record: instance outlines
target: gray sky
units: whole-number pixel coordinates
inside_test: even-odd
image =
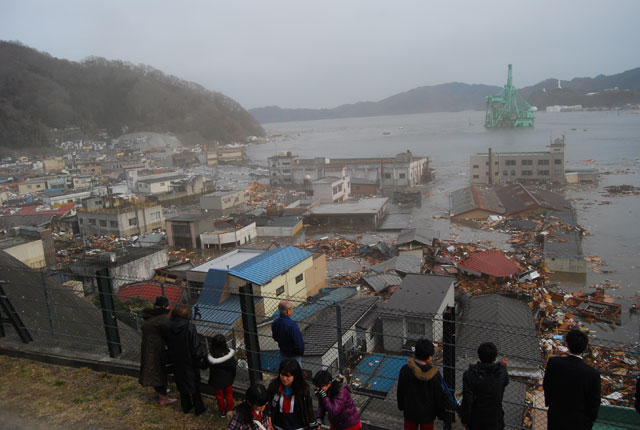
[[[17,40],[55,57],[78,61],[90,55],[145,64],[228,95],[248,108],[270,105],[285,107],[331,107],[359,101],[374,101],[421,86],[453,82],[504,85],[508,63],[514,63],[514,82],[517,87],[529,86],[547,78],[570,79],[577,77],[615,74],[640,66],[639,0],[539,0],[532,2],[521,0],[423,0],[415,1],[339,0],[310,1],[246,0],[0,0],[0,40]]]

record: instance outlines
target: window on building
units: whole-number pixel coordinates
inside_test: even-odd
[[[524,170],[521,172],[522,176],[532,176],[532,171],[530,170]]]
[[[421,336],[426,334],[425,325],[424,323],[414,322],[409,321],[411,322],[407,322],[407,330],[410,335],[421,335]]]
[[[533,160],[529,159],[524,159],[522,160],[521,161],[521,165],[531,165],[533,164]]]
[[[549,165],[549,159],[539,159],[538,161],[538,165]]]
[[[515,166],[516,164],[516,160],[506,160],[506,165],[509,166]]]
[[[155,212],[151,213],[150,218],[153,221],[159,221],[161,218],[161,212],[157,211],[159,212]]]
[[[118,225],[117,221],[110,221],[110,227],[112,228],[116,228],[117,230],[118,226]]]
[[[473,166],[474,169],[478,169],[479,167],[480,166],[476,164],[474,165]]]
[[[558,165],[562,164],[562,160],[560,159],[555,159],[554,162],[554,164]]]
[[[473,179],[479,179],[479,175],[473,175]]]
[[[275,171],[273,174],[272,172],[272,176],[275,176],[273,177],[277,176],[277,174]]]
[[[511,170],[510,174],[511,176],[515,176],[516,175],[516,171],[515,170]]]
[[[539,170],[538,173],[539,176],[549,176],[549,170]]]
[[[506,171],[503,171],[503,176],[508,176],[508,171],[504,170]]]
[[[276,296],[278,296],[282,294],[283,294],[283,293],[285,289],[285,287],[283,286],[276,288]]]
[[[89,225],[94,226],[96,225],[96,219],[88,219],[88,221]]]
[[[282,162],[282,165],[284,166],[288,166],[292,163],[288,162]]]
[[[79,224],[82,225],[84,220],[81,218],[79,218]]]
[[[384,175],[385,179],[389,179],[391,178],[391,174],[389,173],[385,173]]]
[[[107,220],[99,220],[99,223],[100,227],[107,227]]]
[[[499,176],[499,172],[497,171],[496,171],[494,176]]]
[[[128,221],[129,226],[133,226],[138,225],[137,218],[133,217],[135,218],[130,218]]]
[[[404,179],[406,178],[406,174],[402,173],[400,173],[399,176],[400,179]]]
[[[282,170],[283,174],[289,174],[291,173],[291,169],[284,169]]]
[[[296,276],[295,281],[297,283],[299,283],[303,281],[303,274],[299,274],[301,275]]]

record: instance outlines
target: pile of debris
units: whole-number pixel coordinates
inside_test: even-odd
[[[614,185],[605,187],[607,193],[603,195],[607,197],[621,196],[625,196],[634,195],[632,196],[640,195],[640,188],[632,185]]]

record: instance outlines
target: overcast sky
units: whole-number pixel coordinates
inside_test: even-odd
[[[0,0],[0,40],[16,40],[57,57],[77,61],[91,55],[145,64],[228,95],[247,108],[271,105],[286,107],[328,108],[359,101],[374,101],[421,86],[453,82],[504,85],[508,63],[514,64],[514,82],[517,87],[529,86],[547,78],[570,79],[577,77],[615,74],[640,66],[640,0],[538,0],[530,3],[520,0],[424,0],[412,1],[342,0],[338,1],[218,0],[184,1],[145,0]]]

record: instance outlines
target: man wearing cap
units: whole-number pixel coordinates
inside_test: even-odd
[[[440,381],[441,377],[437,368],[430,365],[434,352],[433,343],[427,339],[420,339],[416,341],[414,357],[408,359],[406,364],[400,370],[397,388],[397,401],[398,409],[404,412],[404,430],[433,430],[436,416],[442,420],[445,416],[445,401],[444,394]]]
[[[279,318],[272,323],[272,337],[278,344],[280,352],[280,362],[292,357],[301,365],[301,357],[304,353],[304,343],[301,331],[296,323],[290,318],[293,313],[293,306],[291,302],[287,300],[282,300],[278,306],[279,314]]]
[[[167,394],[167,376],[164,370],[161,358],[161,353],[167,347],[163,336],[167,329],[169,320],[169,301],[167,297],[162,296],[158,296],[155,300],[153,308],[144,308],[142,312],[143,321],[141,329],[142,333],[141,356],[140,362],[139,383],[143,386],[153,386],[158,396],[159,403],[164,406],[169,405],[176,402],[176,399],[169,398]]]

